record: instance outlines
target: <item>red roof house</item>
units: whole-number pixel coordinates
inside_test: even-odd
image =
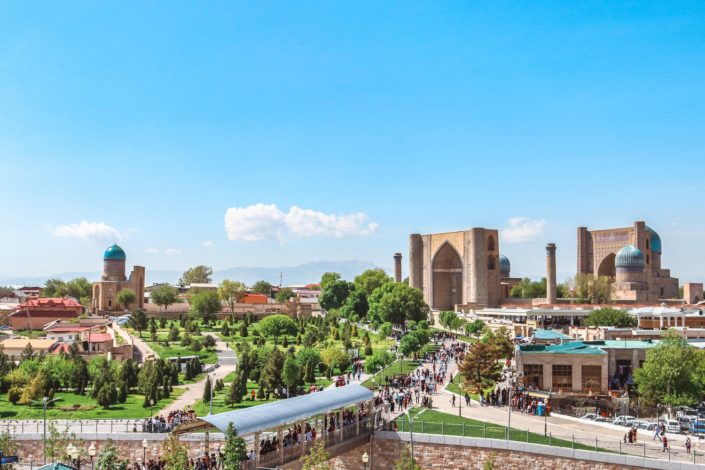
[[[55,298],[47,298],[31,297],[17,307],[16,311],[9,315],[9,323],[13,330],[41,330],[46,324],[56,320],[76,318],[83,313],[83,306],[77,301],[71,297]]]

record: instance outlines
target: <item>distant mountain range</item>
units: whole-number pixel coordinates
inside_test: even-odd
[[[275,285],[279,284],[281,275],[283,285],[293,285],[315,283],[319,281],[324,272],[339,272],[344,279],[351,280],[358,274],[367,269],[377,268],[374,263],[356,260],[349,261],[316,261],[294,266],[266,267],[235,267],[214,271],[213,282],[217,283],[225,279],[237,280],[249,285],[259,280],[266,280]],[[101,273],[97,272],[66,272],[46,276],[30,277],[23,277],[0,279],[0,286],[14,285],[42,286],[47,279],[54,278],[68,280],[78,277],[85,277],[90,281],[99,280]],[[147,267],[146,276],[146,285],[165,282],[176,284],[182,273],[181,271],[171,270],[151,270]]]

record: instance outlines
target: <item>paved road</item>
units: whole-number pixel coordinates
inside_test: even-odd
[[[234,351],[216,335],[207,331],[202,334],[211,336],[216,339],[216,350],[219,367],[210,373],[212,383],[219,379],[223,379],[227,375],[236,370],[237,363]],[[202,398],[207,376],[205,376],[202,380],[194,384],[177,386],[186,390],[181,396],[158,413],[165,415],[172,411],[189,409]]]
[[[127,344],[132,344],[134,347],[133,357],[139,364],[145,361],[147,357],[159,357],[149,345],[138,337],[132,336],[120,326],[114,323],[113,324],[112,329],[125,340]]]

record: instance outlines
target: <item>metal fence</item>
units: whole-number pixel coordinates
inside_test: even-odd
[[[412,426],[404,419],[400,419],[387,425],[387,430],[393,430],[392,426],[396,423],[398,432],[412,432],[412,434],[438,434],[448,436],[468,437],[505,440],[591,451],[636,456],[640,457],[701,464],[705,464],[705,452],[692,450],[689,454],[684,447],[673,448],[669,445],[666,449],[657,441],[653,442],[646,441],[638,443],[625,443],[621,440],[577,437],[573,435],[561,435],[550,433],[545,435],[513,428],[508,433],[505,427],[490,425],[472,425],[440,422],[412,421]]]

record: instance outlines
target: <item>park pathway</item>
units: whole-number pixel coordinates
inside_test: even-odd
[[[175,388],[185,388],[185,392],[179,397],[160,411],[161,414],[166,415],[173,411],[190,409],[197,401],[202,399],[206,381],[208,376],[210,376],[212,385],[217,380],[223,378],[236,370],[237,362],[235,354],[233,350],[215,334],[208,332],[202,334],[211,336],[216,339],[216,343],[217,363],[219,367],[207,374],[197,383],[185,385],[180,385]]]
[[[138,363],[143,363],[148,357],[152,357],[156,358],[159,357],[148,344],[138,337],[132,336],[119,325],[113,322],[112,327],[113,331],[118,334],[125,340],[126,344],[132,344],[134,348],[133,357]]]

